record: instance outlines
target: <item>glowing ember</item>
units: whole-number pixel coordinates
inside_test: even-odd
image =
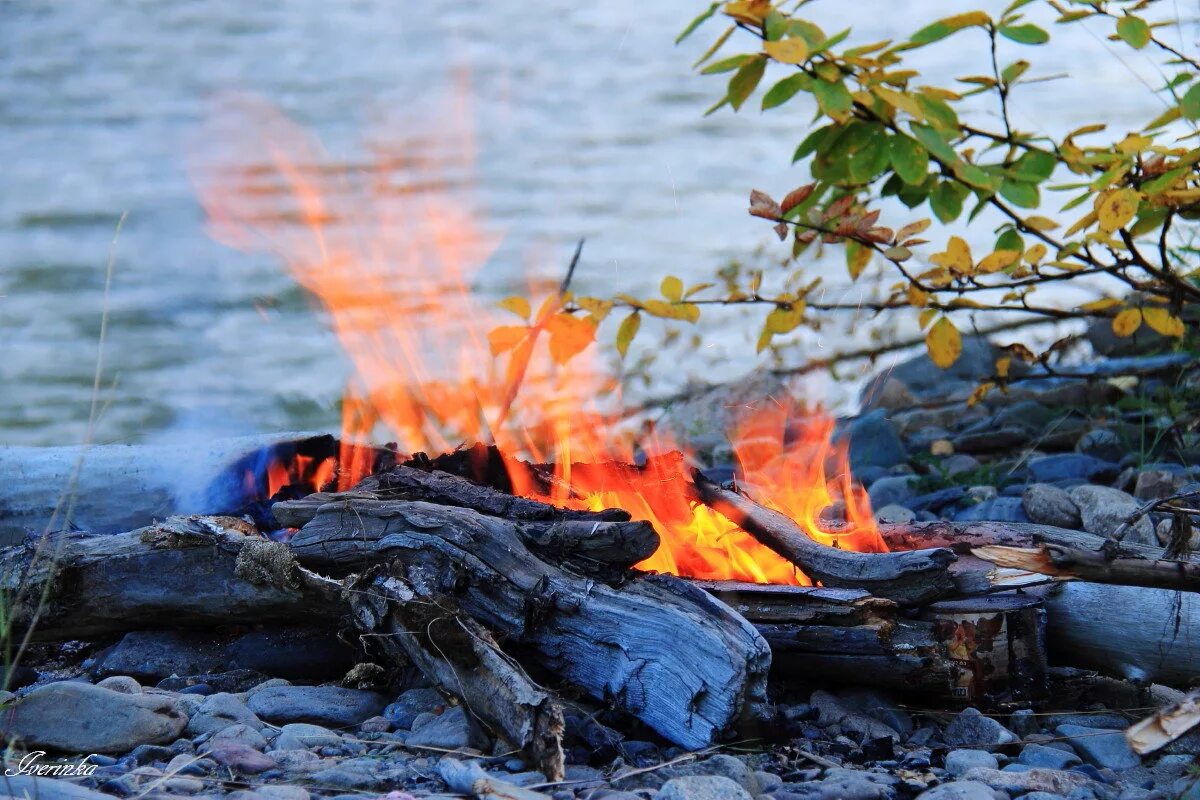
[[[634,442],[596,404],[614,395],[615,380],[596,365],[593,348],[566,359],[590,339],[591,320],[559,313],[567,299],[554,290],[524,329],[524,341],[496,358],[488,333],[515,320],[509,312],[480,304],[469,289],[473,275],[493,251],[497,240],[482,227],[470,196],[473,138],[463,112],[438,114],[436,156],[428,143],[397,151],[376,148],[370,169],[333,168],[316,143],[302,130],[265,104],[241,98],[229,107],[237,112],[236,127],[251,150],[249,160],[211,165],[194,175],[215,238],[248,251],[265,249],[284,259],[296,280],[319,300],[356,370],[343,402],[343,445],[337,461],[337,487],[348,488],[371,470],[372,451],[364,444],[381,425],[404,451],[446,452],[465,442],[491,440],[507,458],[515,492],[575,508],[619,507],[655,525],[664,543],[641,567],[693,577],[779,583],[808,583],[806,577],[717,512],[689,500],[690,471],[683,457],[668,457],[672,443],[656,443],[646,469],[633,469]],[[815,539],[847,549],[884,551],[864,491],[851,483],[844,450],[831,446],[832,421],[816,417],[789,431],[796,411],[778,404],[743,421],[731,436],[741,474],[751,497],[796,519]],[[821,510],[840,501],[854,533],[832,537],[817,526]],[[556,464],[554,484],[548,495],[517,459]],[[294,482],[290,469],[278,468],[269,481]],[[332,478],[334,466],[322,463],[311,477]]]

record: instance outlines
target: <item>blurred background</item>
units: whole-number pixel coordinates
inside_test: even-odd
[[[472,282],[477,293],[498,298],[524,288],[527,275],[558,281],[579,237],[588,238],[574,285],[579,292],[653,294],[662,276],[675,273],[691,283],[771,242],[769,227],[745,214],[748,191],[759,187],[780,196],[806,178],[789,160],[811,117],[802,103],[761,115],[754,99],[740,112],[702,113],[723,92],[723,79],[698,76],[689,67],[720,29],[703,30],[677,48],[673,38],[706,3],[627,0],[581,3],[566,0],[398,3],[381,0],[246,2],[157,0],[9,0],[0,8],[0,444],[68,444],[85,438],[105,302],[106,261],[113,252],[96,441],[146,441],[185,428],[230,434],[260,430],[333,429],[350,365],[324,320],[276,257],[231,249],[210,238],[189,172],[197,153],[212,152],[212,97],[230,90],[256,93],[321,139],[330,164],[353,172],[371,141],[416,158],[438,147],[441,102],[464,86],[477,149],[472,185],[478,222],[500,241]],[[1086,25],[1053,31],[1057,45],[1028,53],[1038,74],[1056,78],[1024,88],[1013,99],[1014,125],[1060,133],[1097,116],[1092,95],[1105,96],[1111,131],[1157,113],[1161,79],[1150,60],[1121,47],[1118,59],[1097,57],[1114,46]],[[905,37],[927,19],[965,9],[957,2],[829,2],[811,7],[830,33],[853,24],[858,42]],[[733,374],[749,369],[760,320],[741,326],[735,313],[699,347],[681,341],[668,382]],[[928,48],[938,75],[981,73],[985,54],[965,47]],[[846,334],[798,332],[797,359],[847,344]],[[813,275],[828,273],[828,292],[843,292],[845,266],[840,252],[813,258]],[[990,242],[991,230],[982,226],[970,237]]]

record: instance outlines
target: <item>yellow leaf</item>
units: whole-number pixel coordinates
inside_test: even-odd
[[[938,439],[931,442],[930,449],[931,454],[937,456],[946,456],[951,455],[955,452],[953,444],[949,439]]]
[[[1085,229],[1097,221],[1098,215],[1096,211],[1090,212],[1075,223],[1064,233],[1064,237],[1070,237],[1079,232]]]
[[[577,297],[575,302],[580,308],[590,313],[593,318],[598,322],[606,318],[611,311],[614,305],[613,301],[589,297]]]
[[[1170,314],[1166,308],[1143,308],[1141,312],[1144,322],[1155,331],[1164,336],[1175,337],[1183,337],[1185,330],[1184,325],[1181,319]]]
[[[530,329],[524,326],[499,326],[488,332],[488,338],[490,349],[493,355],[499,355],[512,349],[525,339],[529,333]]]
[[[802,38],[790,38],[777,41],[769,41],[764,43],[764,50],[770,57],[779,62],[796,65],[801,64],[808,58],[809,50],[807,43]]]
[[[1153,138],[1130,133],[1121,142],[1117,143],[1116,147],[1122,154],[1131,155],[1137,153],[1145,149],[1152,144]]]
[[[635,310],[626,317],[621,323],[618,329],[616,340],[616,347],[621,357],[624,358],[632,341],[636,335],[640,327],[641,321],[641,315]]]
[[[511,312],[524,319],[528,319],[531,313],[530,303],[526,298],[518,296],[510,296],[500,301],[498,305],[502,308]]]
[[[908,303],[915,308],[922,308],[928,303],[929,294],[918,287],[914,284],[909,284],[906,290],[906,295]]]
[[[1008,377],[1012,359],[1011,356],[1003,356],[996,360],[995,364],[996,376],[1003,378]]]
[[[1122,304],[1121,299],[1111,298],[1105,298],[1088,302],[1079,306],[1079,310],[1089,312],[1099,312],[1113,308]]]
[[[947,249],[930,257],[930,262],[956,273],[967,274],[972,270],[973,261],[969,246],[966,241],[957,236],[951,236],[947,244]]]
[[[930,328],[925,339],[928,352],[935,365],[942,369],[946,369],[955,363],[961,354],[962,344],[960,333],[948,317],[942,316]]]
[[[768,314],[764,328],[774,334],[785,334],[795,329],[802,321],[805,308],[805,303],[797,303],[784,306],[777,306]]]
[[[723,10],[725,14],[741,22],[753,25],[761,25],[770,11],[771,7],[769,0],[743,0],[738,2],[730,2],[725,5]]]
[[[671,302],[676,303],[681,302],[683,291],[683,282],[677,277],[669,275],[662,280],[660,289],[663,296]]]
[[[1036,231],[1046,231],[1058,228],[1059,224],[1055,221],[1044,216],[1035,215],[1026,218],[1024,222],[1026,227]]]
[[[549,337],[549,348],[552,359],[558,365],[564,364],[594,341],[597,326],[595,322],[566,313],[557,313],[547,321],[546,327]]]
[[[918,319],[920,328],[923,329],[928,326],[929,322],[938,314],[938,310],[933,308],[929,308],[922,311]]]
[[[1037,264],[1044,258],[1047,252],[1047,248],[1044,244],[1038,243],[1029,247],[1025,252],[1024,257],[1027,262],[1031,264]]]
[[[654,316],[669,319],[673,319],[690,322],[695,322],[699,318],[700,312],[699,307],[693,303],[682,302],[678,303],[670,303],[659,300],[646,300],[641,303],[641,307],[648,313]]]
[[[1096,198],[1094,208],[1099,221],[1101,230],[1107,233],[1112,233],[1123,227],[1134,218],[1137,212],[1140,197],[1137,191],[1131,188],[1124,188],[1103,192]]]
[[[1134,308],[1127,308],[1115,316],[1112,322],[1112,330],[1119,337],[1126,337],[1130,336],[1140,327],[1142,320],[1142,313],[1140,309]]]
[[[996,385],[992,382],[988,381],[980,384],[973,390],[967,401],[968,407],[974,406],[984,398]]]
[[[856,280],[871,260],[872,253],[871,249],[855,241],[847,241],[846,246],[846,254],[848,270],[852,280]]]
[[[1009,266],[1018,261],[1021,256],[1020,251],[1010,250],[997,250],[981,260],[977,266],[978,271],[984,273],[992,273],[997,272]]]

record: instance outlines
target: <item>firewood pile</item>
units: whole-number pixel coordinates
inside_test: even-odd
[[[235,626],[280,626],[302,621],[343,632],[363,670],[414,670],[553,782],[564,777],[564,691],[627,715],[681,748],[695,752],[739,737],[767,737],[776,719],[772,700],[789,686],[852,685],[890,690],[915,702],[949,710],[1038,708],[1103,696],[1107,703],[1144,704],[1154,684],[1184,684],[1196,668],[1199,614],[1181,613],[1176,645],[1129,621],[1143,609],[1193,603],[1200,580],[1200,561],[1167,559],[1162,549],[1031,523],[916,523],[882,526],[889,553],[853,553],[815,542],[786,517],[696,473],[691,498],[721,512],[816,581],[820,587],[761,585],[643,573],[633,568],[660,546],[655,528],[618,510],[572,510],[509,494],[464,466],[473,462],[460,454],[393,465],[344,492],[320,492],[273,504],[277,541],[242,517],[181,515],[111,536],[68,531],[32,539],[3,551],[5,587],[15,629],[33,642],[99,641],[152,628],[217,632]]]

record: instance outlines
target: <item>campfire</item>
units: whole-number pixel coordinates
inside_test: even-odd
[[[252,153],[245,166],[213,165],[197,179],[213,233],[225,243],[275,253],[319,303],[355,368],[344,398],[342,434],[275,442],[230,460],[200,512],[105,536],[63,533],[5,551],[5,574],[20,597],[13,614],[35,640],[94,639],[156,626],[208,629],[234,624],[277,625],[303,618],[344,627],[366,661],[385,670],[411,665],[552,780],[564,775],[562,692],[581,691],[689,750],[770,730],[773,694],[790,685],[842,683],[887,688],[941,707],[1026,708],[1112,686],[1096,676],[1050,669],[1047,640],[1058,646],[1058,663],[1132,675],[1128,656],[1147,647],[1148,634],[1079,613],[1080,603],[1160,603],[1196,576],[1143,545],[1114,542],[1103,552],[1090,534],[1027,524],[877,524],[833,419],[786,397],[769,396],[731,416],[734,476],[706,474],[685,442],[630,419],[611,375],[587,348],[605,309],[576,307],[568,280],[530,288],[545,298],[536,311],[521,299],[481,304],[471,282],[497,242],[471,198],[471,136],[449,124],[439,156],[418,160],[380,148],[369,171],[324,170],[316,143],[275,111],[243,98],[236,104]],[[1142,679],[1172,681],[1189,672],[1186,653],[1162,657]]]

